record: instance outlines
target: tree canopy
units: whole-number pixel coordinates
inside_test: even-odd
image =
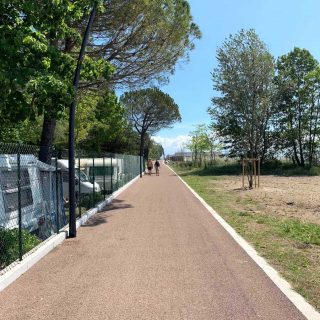
[[[51,162],[51,157],[48,151],[53,142],[56,120],[64,116],[74,96],[72,82],[77,56],[66,47],[71,40],[74,44],[74,48],[78,48],[81,38],[81,31],[73,27],[74,21],[84,19],[88,16],[92,2],[83,0],[74,2],[59,0],[50,2],[37,0],[27,1],[8,0],[0,3],[0,20],[2,24],[0,30],[1,48],[0,77],[1,87],[0,92],[3,98],[0,103],[0,112],[8,127],[14,126],[17,121],[23,121],[28,118],[32,120],[43,114],[43,127],[40,145],[47,147],[44,152],[39,154],[42,161]],[[82,76],[86,81],[102,78],[106,79],[113,69],[107,61],[101,58],[91,58],[87,56],[83,63]]]
[[[193,163],[201,165],[208,157],[205,155],[208,154],[209,156],[211,165],[215,160],[217,151],[220,151],[221,147],[217,140],[217,136],[214,129],[211,125],[202,124],[198,124],[193,131],[191,131],[189,135],[191,139],[185,146],[192,152]]]
[[[150,141],[148,145],[148,153],[147,158],[155,159],[159,159],[164,155],[164,151],[163,146],[159,143],[156,142],[152,139],[150,139]]]
[[[270,125],[272,88],[272,83],[274,75],[274,63],[273,58],[268,51],[265,44],[261,41],[254,30],[242,30],[235,35],[231,35],[217,51],[218,66],[214,70],[212,74],[214,88],[219,94],[212,99],[213,106],[207,110],[212,117],[214,126],[220,136],[228,147],[232,155],[246,155],[264,157],[269,144],[268,129]]]
[[[104,58],[116,68],[109,82],[118,86],[130,87],[150,83],[150,81],[166,81],[168,76],[174,72],[178,60],[188,60],[188,52],[194,48],[194,41],[202,36],[198,26],[194,23],[190,10],[190,6],[186,0],[160,0],[156,1],[136,0],[131,1],[123,0],[106,0],[103,2],[105,10],[98,14],[94,24],[91,45],[92,54]]]
[[[94,118],[92,124],[90,128],[87,132],[86,138],[82,141],[81,145],[86,147],[87,149],[96,150],[115,151],[110,149],[110,145],[117,139],[121,140],[120,136],[121,137],[124,133],[127,127],[127,123],[125,117],[125,110],[118,100],[114,92],[107,92],[98,100],[94,112]]]
[[[143,156],[144,142],[145,135],[147,134],[151,135],[163,128],[168,128],[174,123],[181,120],[178,106],[170,96],[157,88],[149,88],[145,89],[127,92],[121,96],[120,101],[124,106],[126,110],[127,119],[132,126],[140,135],[140,155]]]
[[[320,108],[319,100],[320,94],[319,88],[320,80],[320,73],[318,63],[308,50],[304,49],[294,48],[294,50],[287,54],[280,57],[277,61],[275,83],[277,87],[277,101],[276,126],[277,132],[280,137],[280,142],[279,146],[300,166],[304,166],[306,157],[311,165],[315,154],[316,137],[320,134],[318,125]]]
[[[319,146],[320,130],[319,126],[320,110],[320,68],[319,63],[307,49],[295,48],[287,54],[280,56],[275,63],[265,45],[259,38],[254,30],[241,30],[238,34],[230,36],[217,51],[218,66],[213,72],[213,87],[218,93],[212,100],[213,105],[208,111],[212,119],[212,124],[230,155],[237,156],[268,158],[285,157],[292,159],[293,163],[299,166],[312,165],[316,162],[319,152]]]
[[[1,43],[0,50],[1,57],[0,66],[0,92],[2,96],[0,103],[0,114],[3,120],[0,135],[3,137],[7,135],[14,137],[22,122],[43,119],[43,126],[40,144],[49,148],[53,142],[57,120],[62,121],[68,114],[68,108],[73,96],[72,80],[82,35],[94,0],[90,1],[85,0],[73,1],[62,0],[48,1],[33,0],[27,1],[7,0],[0,3],[0,39]],[[102,96],[106,90],[113,91],[115,87],[129,87],[165,80],[174,70],[177,63],[188,59],[188,52],[193,49],[195,39],[201,38],[200,32],[191,15],[187,0],[152,1],[138,0],[131,1],[121,0],[99,0],[97,13],[81,73],[80,98],[85,99],[86,94]]]

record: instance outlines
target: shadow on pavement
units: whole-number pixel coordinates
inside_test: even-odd
[[[114,199],[110,204],[103,209],[103,212],[108,211],[114,210],[121,209],[133,208],[133,206],[129,204],[124,203],[123,204],[124,200]]]
[[[95,216],[89,219],[86,224],[82,225],[82,227],[90,227],[97,226],[104,223],[107,223],[107,221],[106,217],[103,216],[98,214],[98,215]]]
[[[109,211],[121,209],[133,208],[133,206],[132,205],[123,203],[124,201],[125,200],[114,199],[113,201],[100,212],[96,215],[90,218],[87,223],[82,226],[85,227],[90,227],[97,226],[101,224],[109,222],[107,220],[107,219],[110,215],[103,214],[106,213]]]

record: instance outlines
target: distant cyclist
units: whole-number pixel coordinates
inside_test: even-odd
[[[159,172],[160,162],[157,160],[156,160],[154,165],[155,167],[157,177],[158,175],[159,177]]]

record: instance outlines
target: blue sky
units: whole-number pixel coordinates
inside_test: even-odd
[[[181,144],[188,140],[188,135],[195,125],[201,123],[209,123],[210,119],[206,111],[210,105],[213,94],[212,83],[210,74],[216,64],[216,51],[230,34],[235,34],[241,29],[255,29],[261,40],[265,42],[271,54],[276,58],[291,51],[295,46],[308,49],[314,57],[320,60],[320,0],[189,0],[193,17],[200,28],[202,33],[202,39],[196,42],[196,48],[191,52],[189,63],[178,66],[176,72],[170,79],[170,83],[160,89],[171,95],[179,106],[182,118],[182,122],[174,125],[172,129],[163,129],[154,136],[155,140],[161,142],[167,155],[181,150]]]

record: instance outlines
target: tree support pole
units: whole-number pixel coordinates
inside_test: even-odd
[[[245,169],[245,161],[246,160],[242,159],[242,187],[243,191],[245,188],[244,187],[244,183]]]
[[[260,173],[261,169],[260,156],[258,159],[258,189],[260,186]]]
[[[77,93],[80,77],[80,73],[83,60],[87,43],[89,38],[90,30],[92,26],[96,10],[97,4],[95,1],[92,8],[87,26],[84,35],[78,59],[74,78],[73,82],[74,92],[74,96],[72,104],[70,105],[69,126],[69,139],[68,143],[69,155],[69,164],[68,162],[69,170],[69,221],[69,237],[71,238],[76,237],[76,226],[75,203],[75,175],[74,142],[75,114],[76,108]]]
[[[252,159],[253,168],[254,172],[254,185],[256,189],[257,186],[257,178],[256,180],[257,172],[257,163],[256,159]]]

